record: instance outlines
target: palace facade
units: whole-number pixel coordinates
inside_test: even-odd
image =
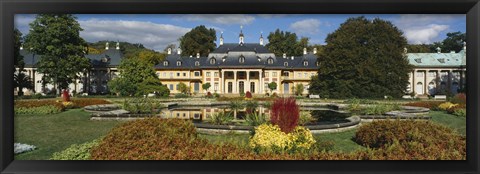
[[[318,67],[316,49],[308,51],[305,47],[301,56],[284,55],[277,57],[264,46],[264,39],[261,34],[258,43],[244,43],[244,34],[240,32],[238,43],[224,43],[223,34],[219,39],[219,46],[206,56],[195,55],[183,56],[180,49],[174,50],[168,48],[166,60],[155,66],[156,73],[162,83],[167,86],[172,94],[180,93],[178,84],[183,83],[189,86],[190,93],[195,94],[215,93],[224,94],[237,94],[249,92],[253,94],[272,94],[289,95],[294,93],[294,87],[301,83],[304,87],[304,95],[308,94],[309,84],[311,77],[317,74]],[[406,90],[407,93],[413,93],[418,96],[431,95],[442,93],[455,93],[466,85],[466,43],[463,48],[460,52],[442,53],[438,47],[437,53],[408,53],[405,48],[405,53],[410,64],[414,66],[414,70],[410,73],[409,84]],[[89,54],[85,56],[91,60],[92,68],[88,73],[84,73],[77,81],[69,86],[70,90],[77,93],[100,94],[107,94],[109,91],[107,82],[119,75],[117,68],[123,56],[118,43],[114,49],[110,49],[107,42],[105,51],[99,54]],[[42,82],[43,75],[37,72],[36,64],[41,57],[21,48],[20,52],[24,57],[26,74],[31,77],[34,83],[34,90],[23,89],[26,95],[36,93],[48,93],[54,89],[54,85]],[[274,81],[278,87],[271,92],[267,85]],[[210,83],[211,87],[207,89],[202,89],[202,84]]]

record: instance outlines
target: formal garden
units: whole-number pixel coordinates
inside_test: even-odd
[[[389,99],[381,100],[354,99],[340,100],[311,99],[300,97],[211,97],[207,95],[200,97],[174,98],[97,97],[74,97],[68,101],[64,98],[28,99],[16,99],[15,104],[15,143],[19,150],[15,156],[17,160],[155,160],[170,159],[174,160],[187,159],[278,159],[349,160],[353,159],[368,160],[386,159],[391,160],[432,159],[457,160],[466,159],[465,140],[466,129],[465,94],[457,94],[446,101],[394,100]],[[222,106],[221,110],[204,119],[192,118],[178,118],[162,115],[163,111],[178,107],[175,103],[180,103],[183,107],[189,105],[187,101],[205,107],[200,101]],[[113,110],[124,110],[114,116],[106,114]],[[349,122],[344,120],[354,117],[358,118],[358,122]],[[114,118],[116,119],[92,119],[97,117]],[[341,128],[342,123],[349,123],[345,128]],[[259,107],[269,111],[261,113]],[[311,108],[322,108],[317,110]]]

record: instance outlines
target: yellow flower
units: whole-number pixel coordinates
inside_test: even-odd
[[[287,134],[281,131],[281,129],[276,125],[270,125],[264,124],[259,126],[255,129],[255,133],[253,137],[251,137],[249,144],[251,148],[265,151],[276,152],[280,152],[303,149],[309,149],[315,142],[313,136],[309,130],[303,127],[297,126],[291,133]]]

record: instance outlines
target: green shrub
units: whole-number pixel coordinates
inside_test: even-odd
[[[317,119],[313,117],[309,111],[302,111],[301,110],[300,115],[298,122],[299,125],[304,125],[315,122]]]
[[[269,121],[266,115],[265,114],[253,112],[254,113],[248,114],[247,114],[246,118],[245,122],[246,120],[247,125],[254,126],[259,126],[259,125],[267,123]]]
[[[219,98],[220,96],[220,94],[216,93],[215,93],[212,95],[216,98]]]
[[[258,107],[259,105],[257,101],[247,101],[245,105],[246,108],[254,109]]]
[[[131,99],[125,99],[123,103],[122,108],[134,114],[150,114],[157,113],[159,112],[161,107],[163,107],[163,106],[160,102],[153,99],[147,98],[135,98]]]
[[[231,112],[218,112],[211,115],[209,120],[208,120],[211,124],[218,125],[226,125],[231,123],[234,119],[233,114],[232,116]]]
[[[313,136],[309,130],[303,127],[298,126],[293,130],[289,133],[282,132],[278,125],[263,124],[255,128],[255,132],[254,136],[250,139],[249,146],[257,152],[278,153],[283,153],[287,152],[290,153],[309,150],[315,143]]]
[[[66,149],[60,152],[55,152],[52,156],[50,160],[90,160],[91,158],[91,149],[99,145],[100,140],[93,140],[93,141],[81,144],[74,144],[69,147]]]
[[[176,93],[174,97],[177,98],[188,98],[189,96],[189,95],[181,93],[178,93],[177,95]]]
[[[442,103],[445,103],[442,101],[423,101],[421,102],[413,102],[405,104],[405,106],[407,106],[422,107],[427,108],[433,110],[438,110],[438,106]]]
[[[240,101],[231,101],[229,104],[229,108],[233,110],[239,110],[245,108],[245,103],[244,103]]]
[[[401,109],[399,105],[397,104],[378,104],[374,105],[366,106],[367,107],[363,108],[362,114],[369,115],[381,115],[394,110],[399,110]]]
[[[62,112],[62,110],[58,107],[50,105],[46,105],[46,106],[33,107],[29,108],[23,107],[16,107],[14,108],[15,114],[39,114],[43,115],[50,114],[54,114]]]
[[[461,117],[466,117],[466,109],[458,109],[454,111],[453,115],[455,115]]]

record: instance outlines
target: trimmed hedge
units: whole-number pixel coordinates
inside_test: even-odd
[[[91,98],[76,98],[78,99],[74,99],[70,100],[74,103],[74,108],[82,108],[86,106],[93,105],[107,104],[111,104],[112,103],[103,99]]]
[[[29,108],[23,107],[15,107],[14,110],[15,114],[39,114],[43,115],[50,114],[54,114],[62,112],[62,109],[58,107],[51,105],[47,105],[45,106],[33,107]]]

